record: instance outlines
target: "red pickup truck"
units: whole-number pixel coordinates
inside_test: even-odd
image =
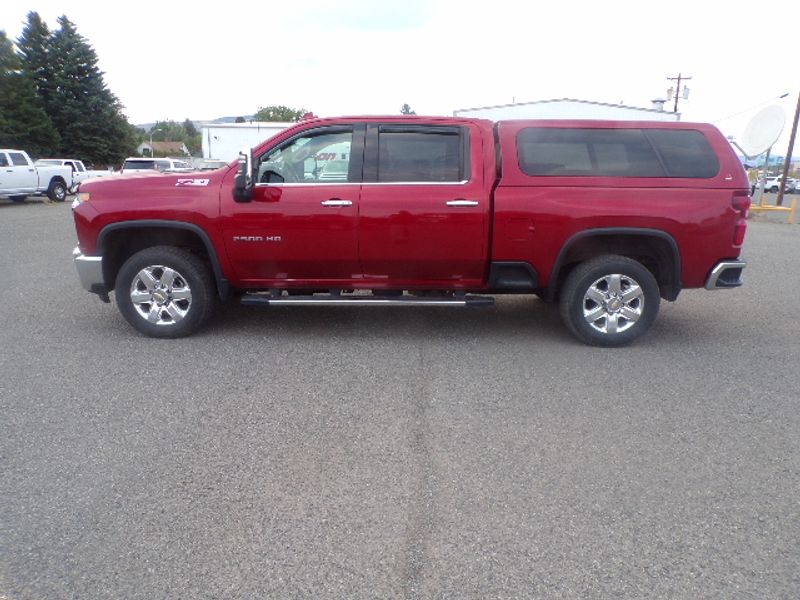
[[[230,165],[212,172],[124,177],[84,182],[73,205],[79,244],[73,255],[83,286],[106,301],[113,289],[122,315],[140,332],[155,337],[179,337],[195,331],[210,315],[217,299],[239,294],[243,303],[265,305],[309,304],[490,306],[496,294],[536,294],[546,302],[558,302],[566,327],[583,342],[605,346],[623,346],[645,333],[655,318],[662,298],[673,302],[683,288],[717,289],[739,287],[745,262],[739,259],[750,201],[748,178],[726,139],[712,125],[688,123],[584,121],[507,121],[403,116],[306,120],[266,141]]]

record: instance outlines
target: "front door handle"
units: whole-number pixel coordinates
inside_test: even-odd
[[[320,202],[322,206],[331,207],[338,207],[351,206],[353,201],[347,200],[343,200],[334,198]]]
[[[446,203],[447,206],[456,207],[471,207],[478,206],[480,202],[471,200],[459,199],[448,201]]]

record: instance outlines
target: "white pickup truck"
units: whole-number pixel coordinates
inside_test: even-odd
[[[71,166],[35,166],[26,152],[20,150],[6,149],[0,149],[0,197],[7,197],[16,202],[23,202],[28,195],[47,195],[51,200],[60,202],[64,201],[71,186],[73,177]]]
[[[77,188],[78,184],[85,180],[92,178],[108,176],[114,173],[109,170],[97,170],[87,169],[82,160],[61,158],[49,158],[47,159],[39,159],[34,163],[36,167],[45,166],[64,166],[69,167],[72,171],[72,181],[69,189],[70,193],[74,192]]]

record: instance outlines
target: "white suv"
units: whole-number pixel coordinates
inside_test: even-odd
[[[774,193],[778,193],[781,183],[782,176],[778,176],[774,177],[766,177],[764,189],[768,192]],[[787,178],[784,191],[792,193],[796,191],[798,184],[797,180],[792,178]]]
[[[132,157],[126,159],[123,164],[121,171],[123,174],[141,171],[153,170],[166,173],[178,173],[195,171],[188,162],[182,160],[169,158],[152,158]]]

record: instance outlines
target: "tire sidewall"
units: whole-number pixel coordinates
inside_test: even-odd
[[[150,337],[165,338],[177,338],[189,335],[201,327],[211,314],[214,302],[214,286],[207,268],[198,258],[183,249],[163,246],[145,249],[131,256],[120,269],[117,275],[115,287],[115,296],[119,311],[128,322],[138,331]],[[155,325],[143,319],[134,306],[130,296],[131,286],[135,278],[142,269],[156,265],[170,267],[179,273],[186,281],[192,293],[192,300],[188,313],[180,322],[170,325]]]
[[[655,278],[651,272],[639,262],[620,256],[608,256],[591,260],[576,268],[566,280],[561,300],[561,310],[562,316],[569,329],[581,340],[594,346],[615,347],[628,345],[648,331],[656,318],[660,304],[660,292]],[[583,303],[586,292],[593,283],[609,274],[621,274],[629,277],[636,281],[643,291],[644,299],[644,310],[638,321],[628,330],[614,334],[605,334],[594,329],[583,317]]]

